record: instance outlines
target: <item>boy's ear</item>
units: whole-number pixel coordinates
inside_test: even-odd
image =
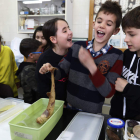
[[[93,30],[95,27],[95,21],[93,21]]]
[[[50,36],[50,41],[55,44],[57,43],[57,40],[55,36]]]
[[[120,30],[120,28],[116,28],[113,33],[113,35],[116,35]]]

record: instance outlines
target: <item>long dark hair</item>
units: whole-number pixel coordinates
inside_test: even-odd
[[[38,26],[34,32],[33,37],[33,39],[36,39],[36,33],[40,31],[43,32],[43,26]],[[43,53],[47,48],[47,43],[44,47],[43,45]]]
[[[50,39],[50,36],[56,36],[57,30],[58,30],[57,27],[57,21],[61,20],[66,22],[68,24],[66,20],[61,18],[55,18],[53,19],[52,19],[46,22],[43,27],[43,35],[44,37],[47,41],[47,49],[51,47],[53,48],[54,46]]]

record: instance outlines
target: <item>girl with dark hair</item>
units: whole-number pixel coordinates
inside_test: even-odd
[[[37,81],[38,87],[38,91],[40,95],[41,98],[47,98],[47,92],[50,92],[51,88],[51,79],[46,76],[39,73],[39,69],[43,66],[42,65],[48,62],[52,64],[55,67],[66,54],[67,54],[68,50],[72,45],[72,38],[73,34],[69,27],[68,23],[63,19],[57,18],[56,18],[46,22],[43,27],[43,35],[47,42],[47,48],[48,48],[40,57],[37,63],[36,74]],[[56,97],[56,99],[63,100],[67,99],[66,98],[66,78],[64,78],[58,81],[55,81]]]
[[[47,42],[43,35],[42,29],[43,31],[43,26],[38,26],[40,27],[37,27],[33,35],[33,39],[35,39],[41,42],[42,42],[42,43],[44,47],[43,48],[43,53],[47,48]]]

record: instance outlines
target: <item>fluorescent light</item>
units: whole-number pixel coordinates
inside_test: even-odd
[[[33,4],[42,3],[42,1],[40,0],[38,1],[23,1],[24,4]]]
[[[23,1],[24,4],[33,4],[42,3],[42,1],[52,1],[50,0],[40,0],[36,1]]]

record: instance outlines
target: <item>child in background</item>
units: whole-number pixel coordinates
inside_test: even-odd
[[[111,105],[110,114],[112,117],[116,117],[124,119],[135,119],[140,121],[140,67],[139,63],[140,57],[140,6],[137,7],[127,13],[123,18],[122,23],[122,27],[124,32],[126,36],[124,41],[127,43],[128,47],[128,49],[124,51],[123,67],[122,74],[122,78],[117,78],[115,86],[115,88],[117,91],[111,101]]]
[[[16,75],[15,76],[17,69],[18,71],[18,68],[16,64],[14,55],[11,49],[7,46],[3,46],[1,43],[2,36],[0,34],[0,83],[5,84],[10,86],[14,94],[14,97],[18,97],[17,87],[16,84],[19,85],[19,80]]]
[[[28,38],[24,39],[23,39],[20,44],[20,50],[21,54],[23,54],[26,58],[26,62],[22,62],[19,66],[19,68],[16,74],[20,80],[21,81],[21,85],[23,89],[24,93],[23,98],[25,102],[26,103],[30,103],[30,104],[34,102],[38,99],[37,88],[36,80],[35,78],[36,62],[41,54],[42,53],[41,51],[43,46],[42,43],[37,40]]]
[[[115,81],[121,74],[123,62],[122,63],[123,55],[121,51],[108,44],[108,42],[111,36],[116,34],[119,32],[119,28],[122,18],[122,14],[120,5],[116,2],[106,1],[101,7],[98,12],[96,18],[94,25],[95,37],[92,41],[86,42],[83,41],[75,43],[69,50],[67,55],[59,64],[58,70],[56,72],[55,79],[57,80],[69,74],[67,86],[67,96],[68,108],[75,109],[93,113],[102,113],[102,106],[104,102],[105,98],[110,97],[115,94]],[[52,70],[52,64],[46,63],[40,70],[40,74],[49,75],[44,73]]]
[[[72,32],[69,27],[68,23],[63,19],[59,18],[55,18],[55,19],[50,20],[45,23],[43,29],[43,33],[44,37],[47,41],[47,48],[48,48],[40,57],[37,63],[36,75],[38,87],[38,91],[39,93],[41,98],[48,98],[46,93],[51,91],[51,79],[46,76],[39,73],[39,69],[43,66],[42,65],[48,62],[52,64],[53,66],[57,66],[57,65],[64,56],[65,55],[67,54],[68,50],[72,45]],[[66,98],[66,78],[64,78],[58,81],[55,81],[56,99],[63,100],[67,99]]]
[[[43,26],[38,26],[40,27],[37,27],[33,35],[33,39],[35,39],[41,42],[42,42],[43,46],[43,53],[47,48],[47,42],[43,35],[43,31],[41,30],[43,30]]]

